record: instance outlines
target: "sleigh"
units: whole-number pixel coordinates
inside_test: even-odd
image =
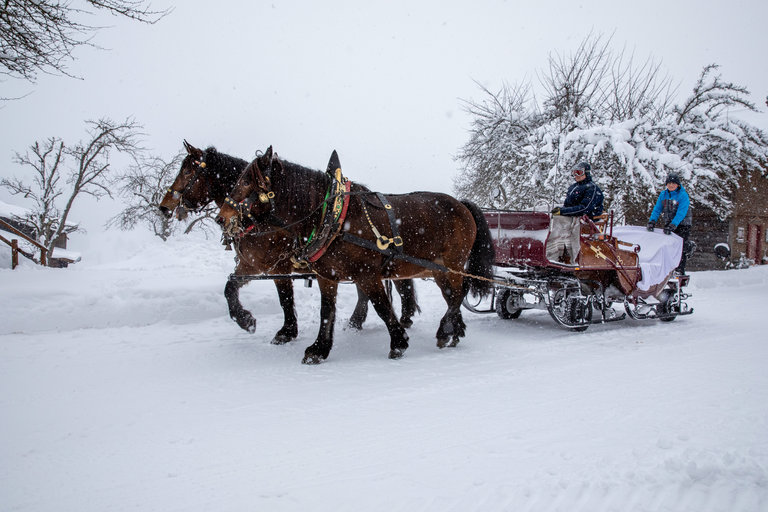
[[[489,304],[487,299],[481,302],[467,296],[463,305],[477,314],[495,312],[503,319],[516,319],[526,309],[546,309],[558,325],[571,330],[584,331],[590,324],[623,320],[628,316],[635,319],[657,319],[668,322],[694,311],[684,302],[691,296],[683,290],[690,278],[674,273],[682,251],[682,239],[676,236],[650,232],[635,226],[614,226],[612,213],[603,215],[593,220],[585,216],[576,223],[570,236],[570,248],[554,236],[552,216],[548,212],[484,211],[494,241],[496,274],[494,290]],[[555,244],[565,245],[565,251],[553,250]],[[623,305],[624,312],[615,308]]]

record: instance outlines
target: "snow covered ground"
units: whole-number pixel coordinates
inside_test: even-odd
[[[416,283],[423,312],[410,330],[411,346],[402,360],[388,360],[388,336],[380,320],[370,317],[362,334],[342,329],[356,299],[352,286],[341,286],[335,346],[328,360],[318,367],[299,364],[318,327],[319,292],[296,284],[301,337],[285,347],[269,344],[282,319],[272,283],[251,283],[241,291],[242,301],[259,320],[255,335],[241,330],[227,317],[223,289],[233,258],[214,241],[186,236],[166,243],[134,233],[91,236],[80,263],[63,270],[40,268],[26,262],[11,272],[9,251],[0,251],[0,506],[2,511],[494,511],[768,511],[768,350],[764,301],[768,295],[768,267],[692,274],[693,315],[668,323],[628,320],[572,333],[557,328],[546,312],[526,312],[516,321],[464,312],[469,334],[456,349],[437,350],[433,336],[445,307],[434,283]]]

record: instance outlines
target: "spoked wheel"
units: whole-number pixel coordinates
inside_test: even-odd
[[[552,318],[561,326],[567,329],[575,331],[583,331],[587,329],[592,318],[592,308],[590,302],[583,297],[577,296],[568,296],[566,288],[559,288],[552,294],[548,310]]]
[[[658,296],[659,303],[656,311],[660,321],[666,322],[670,322],[676,319],[678,311],[674,301],[675,293],[669,289],[665,289]]]
[[[463,298],[462,304],[465,308],[474,313],[489,313],[493,311],[492,306],[494,298],[488,299],[488,297],[484,297],[476,296],[470,293],[469,293]],[[495,289],[492,293],[496,294]]]
[[[511,289],[502,289],[496,297],[496,311],[499,317],[503,319],[517,319],[520,315],[523,309],[516,306],[515,296]]]

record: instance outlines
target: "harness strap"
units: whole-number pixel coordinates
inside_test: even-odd
[[[452,270],[444,266],[429,260],[413,257],[403,253],[397,246],[393,249],[389,247],[382,249],[379,245],[379,240],[375,241],[368,240],[351,234],[345,231],[342,235],[342,240],[380,253],[392,258],[402,260],[434,271],[447,272],[453,272]]]
[[[376,192],[377,197],[384,207],[384,208],[387,213],[393,237],[386,240],[386,245],[389,246],[390,244],[394,246],[394,252],[398,253],[402,253],[403,240],[399,234],[398,225],[394,210],[392,206],[383,194]]]
[[[361,197],[360,202],[363,212],[370,227],[376,238],[377,249],[381,252],[387,249],[393,244],[396,252],[401,253],[402,251],[403,240],[399,235],[399,231],[397,227],[397,223],[392,205],[388,201],[381,193],[374,192],[384,208],[387,212],[389,221],[393,236],[390,238],[380,233],[373,222],[369,214],[365,203],[365,199]]]

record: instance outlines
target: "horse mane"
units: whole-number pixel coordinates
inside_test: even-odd
[[[305,218],[321,205],[332,179],[324,172],[308,168],[292,162],[276,158],[277,165],[273,164],[271,178],[273,185],[282,195],[280,203],[290,210],[285,212],[292,217]]]
[[[220,197],[223,199],[229,192],[237,181],[242,172],[248,164],[247,161],[224,153],[218,152],[215,147],[209,146],[203,153],[203,160],[206,164],[206,172],[212,179],[212,197]]]
[[[248,165],[247,161],[224,153],[218,152],[216,148],[212,146],[204,150],[203,159],[209,168],[207,172],[215,171],[218,175],[219,180],[229,182],[233,185],[244,169]]]

